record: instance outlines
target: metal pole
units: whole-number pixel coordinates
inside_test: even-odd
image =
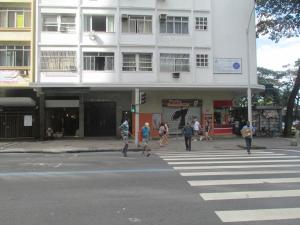
[[[248,75],[247,93],[248,111],[248,122],[249,120],[251,127],[252,125],[252,96],[251,83],[250,66],[250,54],[249,31],[252,15],[254,14],[255,10],[255,3],[254,1],[254,5],[252,9],[251,13],[249,17],[248,24],[246,31],[247,51],[247,77]]]
[[[135,104],[134,102],[136,110],[135,115],[135,144],[138,148],[139,142],[139,136],[138,138],[139,130],[139,94],[140,96],[139,92],[139,89],[137,88],[135,88]]]

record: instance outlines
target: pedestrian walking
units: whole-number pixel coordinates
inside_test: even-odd
[[[192,126],[189,124],[191,123],[187,123],[185,127],[184,125],[183,132],[182,130],[184,137],[185,141],[186,151],[191,151],[191,143],[192,137],[194,134],[194,130]]]
[[[165,143],[165,137],[166,131],[165,124],[163,122],[160,124],[159,131],[160,140],[159,142],[161,148]]]
[[[128,140],[130,134],[129,129],[129,124],[127,119],[124,120],[124,121],[119,128],[120,128],[122,140],[123,140],[124,145],[122,149],[122,153],[124,157],[127,157],[128,145],[129,145]]]
[[[195,137],[194,141],[202,140],[201,136],[200,135],[201,126],[199,121],[195,118],[193,126],[194,135]]]
[[[204,135],[206,136],[204,136],[206,141],[207,141],[211,139],[209,135],[210,129],[211,129],[210,126],[210,121],[207,119],[205,122],[205,128],[204,126],[205,131]]]
[[[164,135],[164,142],[167,146],[169,142],[168,138],[169,134],[169,128],[167,123],[164,123],[165,130]]]
[[[142,135],[143,152],[142,153],[143,155],[149,157],[150,155],[151,148],[149,147],[150,135],[151,134],[150,131],[150,127],[148,122],[146,122],[144,126],[143,126],[141,131]]]
[[[241,133],[245,140],[247,153],[250,154],[251,154],[251,153],[250,149],[251,151],[252,142],[252,138],[255,131],[255,129],[251,126],[249,121],[247,121],[247,124],[242,128]]]

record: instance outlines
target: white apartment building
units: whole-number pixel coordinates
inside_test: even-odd
[[[254,0],[99,0],[38,0],[36,6],[36,74],[34,86],[38,91],[40,99],[40,122],[42,134],[50,127],[57,135],[72,136],[118,136],[118,126],[123,118],[127,116],[135,129],[135,118],[139,119],[139,124],[143,125],[146,121],[150,123],[154,136],[161,121],[168,122],[171,134],[179,133],[184,123],[197,119],[203,123],[208,120],[215,134],[231,133],[230,114],[234,96],[246,93],[249,77],[252,90],[259,90],[263,88],[257,83],[256,62],[255,21],[253,14]],[[131,111],[132,104],[136,105],[136,109],[139,113],[137,118]],[[139,104],[139,96],[142,92],[145,104]],[[246,31],[249,26],[249,43]],[[247,46],[250,50],[248,55]],[[248,68],[248,58],[250,63]]]

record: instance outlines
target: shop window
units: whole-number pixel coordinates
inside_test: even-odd
[[[214,101],[214,128],[230,128],[232,125],[231,116],[230,111],[231,113],[232,101],[230,100],[226,100],[222,101]]]

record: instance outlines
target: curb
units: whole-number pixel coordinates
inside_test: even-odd
[[[0,155],[1,153],[3,154],[14,153],[12,154],[21,153],[40,154],[54,154],[73,153],[86,153],[105,152],[121,152],[121,149],[91,149],[83,150],[85,149],[79,150],[81,149],[75,150],[61,150],[57,149],[54,151],[44,150],[40,151],[26,150],[14,150],[0,151]],[[141,149],[136,148],[132,149],[128,149],[128,152],[139,152],[143,150]]]

